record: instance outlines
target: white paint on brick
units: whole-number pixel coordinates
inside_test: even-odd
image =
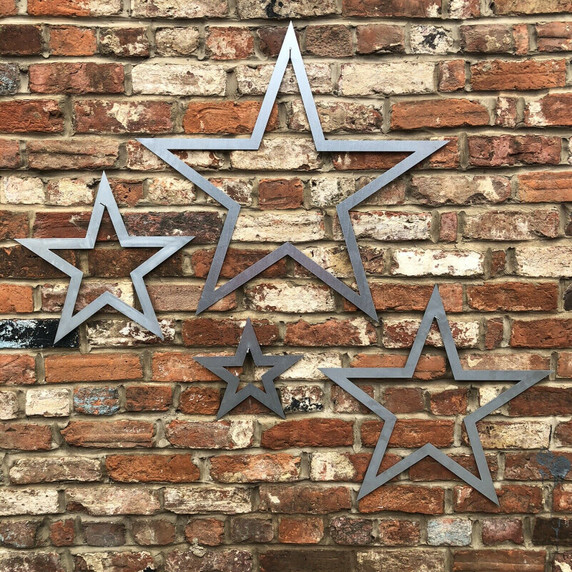
[[[18,417],[18,412],[19,408],[18,403],[18,394],[14,391],[0,391],[0,419],[4,420],[11,419]]]
[[[467,546],[471,544],[472,524],[471,520],[450,518],[442,518],[440,519],[430,519],[427,524],[427,541],[429,545],[436,546]]]
[[[0,489],[0,516],[25,515],[31,515],[54,514],[59,512],[58,491],[51,489]]]
[[[284,170],[288,171],[301,170],[314,170],[322,167],[322,161],[312,140],[298,138],[294,139],[276,138],[263,140],[257,152],[247,151],[235,151],[230,154],[232,168],[251,170]]]
[[[2,192],[2,202],[12,204],[42,204],[45,200],[44,186],[41,178],[23,178],[15,176],[11,176],[2,178],[2,184],[1,188]]]
[[[315,452],[311,454],[310,475],[311,481],[350,481],[354,479],[356,474],[355,468],[349,459],[347,454],[335,452]]]
[[[264,212],[257,215],[251,214],[241,214],[236,225],[233,236],[233,241],[250,242],[274,242],[278,243],[291,242],[303,242],[325,239],[325,232],[322,214],[314,212],[303,213],[281,212]]]
[[[271,284],[259,284],[248,287],[245,291],[245,300],[247,306],[258,311],[302,313],[335,311],[335,300],[332,290],[328,287],[309,284],[298,285],[281,282],[275,282]]]
[[[489,449],[539,449],[548,448],[550,439],[551,425],[543,421],[532,421],[488,422],[485,420],[478,424],[479,435],[484,448]]]
[[[550,277],[559,278],[572,275],[572,246],[568,246],[563,244],[552,246],[520,246],[515,248],[515,253],[517,274],[524,276],[537,277]]]
[[[138,487],[120,488],[110,485],[87,488],[70,487],[66,491],[66,504],[73,503],[81,506],[88,514],[96,516],[107,516],[128,514],[143,515],[150,515],[159,511],[161,507],[157,491],[146,488]]]
[[[311,380],[326,379],[326,375],[322,374],[319,368],[336,367],[342,367],[342,360],[339,352],[327,351],[322,351],[318,353],[305,352],[303,358],[282,374],[281,378],[289,380]]]
[[[254,431],[254,425],[252,421],[246,420],[232,420],[230,424],[228,431],[230,439],[229,439],[233,446],[232,448],[240,449],[249,447],[251,445]]]
[[[408,249],[394,250],[392,257],[394,264],[391,274],[410,276],[441,276],[445,275],[458,276],[474,276],[482,274],[484,270],[484,254],[473,251],[455,251]]]
[[[92,204],[94,196],[93,190],[90,185],[94,183],[94,179],[70,178],[64,178],[48,182],[46,203],[58,206],[69,206],[81,204]]]
[[[341,69],[340,88],[340,93],[345,96],[382,94],[389,95],[431,93],[435,91],[435,81],[434,76],[435,64],[431,62],[420,62],[403,61],[399,62],[392,62],[372,64],[352,63],[343,64]]]
[[[165,509],[178,514],[194,514],[208,512],[219,512],[227,514],[233,514],[246,513],[252,511],[252,503],[249,489],[244,488],[216,487],[181,487],[175,488],[167,487],[164,492],[165,504]]]
[[[454,45],[451,30],[443,27],[430,25],[412,25],[410,31],[410,37],[411,49],[413,53],[428,54],[444,54],[454,52]]]
[[[207,65],[189,64],[144,63],[134,66],[132,71],[133,93],[167,95],[202,96],[225,95],[226,89],[226,71],[222,66],[211,64]]]
[[[71,410],[70,399],[70,389],[43,388],[39,389],[35,388],[33,389],[28,389],[26,395],[26,400],[25,411],[27,416],[63,417],[69,415]]]
[[[186,179],[171,177],[152,178],[149,184],[147,196],[149,201],[157,204],[170,205],[185,205],[194,203],[196,199],[195,187],[191,182]]]

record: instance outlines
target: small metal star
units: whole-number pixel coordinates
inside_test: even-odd
[[[148,236],[136,237],[130,236],[127,231],[105,174],[103,172],[85,238],[22,239],[16,240],[21,244],[66,274],[71,278],[54,342],[54,344],[105,306],[109,305],[161,338],[163,338],[157,318],[144,282],[143,277],[192,240],[193,236],[162,237]],[[161,249],[130,273],[130,275],[143,312],[137,310],[109,292],[104,293],[74,315],[73,313],[83,277],[83,272],[53,252],[53,250],[70,249],[90,250],[94,248],[105,209],[107,210],[121,246],[126,247],[157,247]]]
[[[223,228],[197,309],[197,315],[205,310],[286,256],[290,257],[377,322],[377,315],[350,218],[349,211],[367,199],[379,190],[447,144],[447,141],[325,139],[292,22],[290,23],[252,133],[249,138],[198,138],[162,139],[144,138],[138,140],[145,146],[228,210]],[[337,213],[355,278],[357,292],[303,253],[290,242],[286,242],[248,268],[217,288],[221,271],[240,211],[240,205],[190,167],[172,152],[183,150],[258,150],[289,62],[293,67],[313,139],[318,152],[405,152],[410,153],[407,157],[337,205]]]
[[[228,384],[227,388],[224,393],[220,408],[217,413],[217,420],[249,397],[253,397],[279,416],[285,418],[284,413],[277,390],[274,384],[275,379],[301,359],[303,355],[263,355],[250,319],[248,319],[244,328],[235,356],[195,357],[194,359]],[[263,367],[272,366],[262,376],[263,391],[251,383],[237,392],[240,381],[239,377],[228,371],[228,367],[242,367],[249,352],[256,366]]]
[[[449,324],[437,286],[435,286],[404,368],[321,368],[322,372],[385,421],[357,498],[361,499],[425,457],[431,457],[497,505],[498,499],[476,426],[477,422],[547,376],[550,370],[464,370],[461,365]],[[436,319],[454,378],[458,381],[517,381],[515,385],[475,411],[464,418],[464,423],[476,463],[479,476],[474,475],[429,442],[382,473],[378,474],[391,435],[396,422],[397,417],[354,384],[350,379],[410,379],[413,375],[434,319]]]

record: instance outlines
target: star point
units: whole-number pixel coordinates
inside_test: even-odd
[[[197,309],[198,314],[261,273],[283,257],[287,255],[378,323],[378,318],[350,217],[349,211],[445,145],[449,141],[325,139],[292,21],[290,22],[253,130],[249,138],[220,138],[138,139],[146,147],[228,210],[222,231]],[[184,150],[254,151],[259,149],[263,137],[285,73],[289,63],[292,64],[315,146],[318,152],[405,152],[410,153],[407,157],[337,205],[336,209],[355,280],[356,290],[314,261],[290,243],[285,243],[253,265],[217,287],[222,268],[241,208],[239,204],[203,177],[178,157],[174,152]]]
[[[70,282],[64,303],[60,320],[54,341],[56,343],[105,306],[109,305],[162,339],[162,333],[143,279],[147,274],[193,239],[193,236],[162,237],[130,236],[127,231],[105,173],[103,173],[95,199],[85,238],[16,239],[21,244],[69,276]],[[97,236],[105,210],[107,210],[121,247],[156,247],[161,249],[154,254],[130,273],[133,285],[142,309],[142,313],[109,292],[105,292],[74,315],[74,311],[83,278],[83,272],[53,252],[55,250],[66,250],[71,249],[90,250],[95,247]]]
[[[227,383],[227,388],[224,393],[220,407],[217,413],[217,419],[221,418],[235,407],[250,397],[254,398],[284,419],[285,416],[276,387],[274,383],[275,379],[301,359],[303,355],[267,355],[263,354],[250,319],[248,319],[240,339],[235,356],[195,357],[196,361]],[[263,391],[251,383],[239,390],[240,378],[229,371],[228,367],[242,367],[249,352],[256,366],[271,367],[262,376]]]
[[[358,494],[358,500],[369,494],[424,458],[431,457],[458,477],[477,490],[495,504],[499,503],[477,428],[477,423],[489,414],[543,379],[550,374],[550,370],[466,370],[462,368],[438,288],[436,285],[427,306],[405,366],[401,368],[321,368],[322,372],[383,420],[382,430],[366,472],[362,485]],[[477,467],[478,476],[473,474],[429,442],[413,452],[391,467],[378,474],[382,462],[397,419],[395,415],[358,387],[350,379],[410,379],[414,373],[433,321],[437,322],[454,379],[458,381],[516,381],[513,386],[465,417],[464,424]]]

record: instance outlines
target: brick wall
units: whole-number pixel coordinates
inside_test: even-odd
[[[237,0],[0,0],[0,168],[0,278],[0,402],[2,466],[0,493],[1,572],[362,571],[569,571],[572,566],[572,471],[572,400],[571,245],[572,172],[568,137],[572,125],[569,59],[572,48],[572,4],[567,0],[309,0]],[[450,140],[447,146],[352,211],[352,219],[380,321],[376,324],[290,260],[282,261],[199,316],[194,313],[227,211],[137,143],[137,136],[244,134],[251,130],[288,22],[293,17],[326,134],[337,136]],[[358,502],[357,492],[381,427],[380,420],[321,374],[317,367],[400,367],[405,361],[434,283],[439,284],[464,369],[552,369],[551,376],[484,420],[479,429],[501,504],[497,506],[428,460]],[[191,152],[184,159],[243,206],[221,277],[230,278],[287,239],[351,284],[352,276],[335,210],[337,203],[402,158],[393,154],[316,154],[293,77],[287,76],[261,152]],[[146,279],[164,334],[163,342],[115,312],[100,314],[51,347],[69,279],[13,240],[21,237],[83,237],[102,170],[106,171],[130,233],[197,236]],[[436,334],[411,381],[361,385],[400,417],[387,458],[396,460],[429,440],[472,468],[462,423],[465,414],[510,384],[455,383]],[[246,319],[251,318],[264,352],[306,355],[277,382],[287,416],[284,422],[250,399],[217,423],[215,417],[225,384],[195,362],[193,355],[233,355]],[[128,273],[148,254],[119,248],[108,226],[95,250],[67,253],[86,274],[80,297],[83,305],[107,288],[129,304],[135,299]]]

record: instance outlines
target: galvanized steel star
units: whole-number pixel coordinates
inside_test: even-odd
[[[445,145],[448,141],[383,140],[379,141],[346,139],[330,140],[325,139],[293,26],[290,23],[252,133],[249,138],[139,139],[141,143],[228,210],[222,231],[198,306],[197,315],[283,258],[289,256],[377,322],[377,315],[349,215],[350,210]],[[357,292],[304,254],[290,242],[286,242],[260,260],[217,288],[221,271],[240,211],[240,205],[176,156],[172,151],[191,150],[249,150],[256,151],[259,147],[289,61],[292,64],[316,149],[320,152],[408,152],[410,155],[337,205],[337,213],[355,278]]]
[[[103,172],[85,238],[22,239],[16,240],[21,244],[66,274],[71,277],[54,342],[55,343],[107,305],[111,306],[132,320],[143,326],[162,339],[161,330],[143,279],[147,274],[192,240],[192,236],[161,237],[149,236],[135,237],[128,234],[122,218],[105,174]],[[121,247],[158,248],[161,249],[130,273],[133,285],[143,312],[137,310],[109,292],[105,292],[77,313],[73,314],[83,277],[83,272],[53,252],[54,250],[71,249],[89,250],[94,248],[105,209],[107,209]]]
[[[217,413],[217,420],[249,397],[253,397],[279,416],[285,418],[284,413],[277,390],[274,384],[275,379],[301,359],[303,355],[263,355],[250,319],[248,319],[244,328],[235,356],[195,357],[194,359],[228,384],[227,388],[224,393],[220,407]],[[263,391],[251,383],[238,391],[240,379],[226,368],[243,366],[249,352],[256,367],[271,367],[262,376]]]
[[[383,485],[425,457],[431,457],[490,500],[498,504],[498,499],[476,426],[477,422],[547,376],[550,370],[464,370],[461,365],[450,327],[437,286],[435,286],[404,368],[322,368],[322,372],[381,418],[384,423],[358,495],[359,500]],[[465,427],[477,466],[478,478],[429,442],[378,475],[397,417],[353,383],[350,379],[411,379],[414,373],[433,321],[437,322],[455,381],[517,381],[512,387],[464,418]]]

